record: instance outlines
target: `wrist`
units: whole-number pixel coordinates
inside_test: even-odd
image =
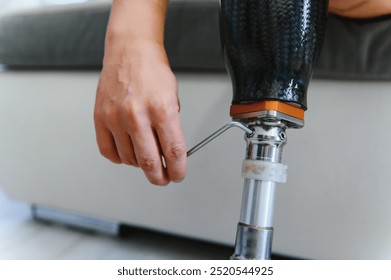
[[[162,62],[166,64],[169,64],[166,52],[164,47],[162,43],[147,39],[148,38],[126,37],[119,37],[115,35],[107,35],[106,38],[104,59],[102,64],[120,64],[135,63],[136,61],[149,60],[153,60],[154,63]]]
[[[141,63],[150,59],[154,59],[155,63],[161,61],[168,64],[167,56],[164,47],[164,30],[165,16],[168,4],[168,0],[114,0],[113,3],[109,22],[106,34],[104,64],[127,64],[132,63],[133,66],[137,62]]]
[[[111,13],[107,29],[105,45],[106,49],[112,50],[123,49],[137,50],[144,47],[152,47],[164,49],[164,28],[166,11],[168,6],[168,0],[113,0]]]

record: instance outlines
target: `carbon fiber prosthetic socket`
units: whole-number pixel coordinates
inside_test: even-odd
[[[328,5],[328,0],[220,0],[220,27],[221,37],[226,66],[232,81],[234,93],[232,104],[242,104],[268,100],[278,100],[297,104],[306,110],[306,94],[309,82],[313,73],[314,66],[319,55],[325,31]]]

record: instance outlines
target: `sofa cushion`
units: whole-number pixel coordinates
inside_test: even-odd
[[[110,3],[104,3],[97,5],[83,5],[51,6],[38,9],[25,10],[6,15],[0,18],[0,62],[9,66],[20,67],[65,67],[69,66],[76,67],[82,66],[89,67],[96,67],[101,63],[104,47],[104,36],[109,15],[110,9]]]
[[[73,67],[100,68],[104,50],[104,38],[110,11],[110,2],[102,2],[98,4],[80,4],[66,7],[39,9],[6,15],[0,18],[0,63],[13,67],[49,67],[58,68]],[[391,17],[385,17],[367,20],[353,20],[330,15],[324,46],[315,72],[316,76],[326,78],[351,79],[391,79]],[[165,42],[168,55],[172,66],[175,70],[202,71],[225,71],[219,37],[218,6],[218,0],[171,0],[166,25]]]
[[[348,19],[335,16],[329,16],[328,25],[322,51],[318,63],[315,74],[320,77],[346,79],[391,79],[391,16],[379,18],[363,20],[355,19],[357,20]]]

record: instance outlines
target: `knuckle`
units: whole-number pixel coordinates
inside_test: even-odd
[[[120,118],[117,110],[112,108],[111,109],[107,109],[104,113],[107,124],[111,127],[116,127],[120,125]]]
[[[135,160],[126,158],[121,158],[122,163],[123,163],[130,166],[137,166],[137,162]]]
[[[157,123],[165,123],[174,119],[179,115],[179,110],[171,103],[165,104],[167,103],[159,102],[155,102],[154,104],[150,106],[149,113]]]
[[[109,159],[110,158],[112,153],[111,151],[112,150],[107,147],[106,147],[103,146],[99,147],[100,154],[104,157]]]
[[[101,123],[104,117],[104,115],[101,110],[99,110],[95,109],[94,112],[94,119],[95,123]]]
[[[172,143],[168,148],[166,157],[173,159],[179,159],[185,156],[186,152],[186,148],[184,144],[182,143]]]
[[[105,115],[103,111],[95,109],[94,112],[93,116],[94,122],[96,128],[105,127],[106,127]]]
[[[114,163],[121,163],[120,159],[117,156],[110,147],[108,147],[102,146],[104,147],[99,147],[100,153],[102,156],[108,159]]]
[[[135,114],[135,109],[132,101],[126,100],[120,106],[120,111],[123,116],[129,119],[133,119],[133,118]]]
[[[140,107],[132,101],[127,100],[122,103],[119,109],[122,123],[123,126],[131,133],[139,131],[142,127],[141,122],[142,124],[142,109],[138,108]]]
[[[147,172],[150,172],[154,170],[157,165],[157,160],[151,157],[142,157],[142,158],[138,160],[138,164],[140,167],[142,169]]]

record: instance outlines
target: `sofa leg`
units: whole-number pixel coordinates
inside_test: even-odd
[[[31,211],[32,217],[36,220],[40,221],[57,223],[72,227],[78,229],[86,231],[96,232],[111,235],[120,235],[120,230],[121,226],[120,222],[116,221],[102,219],[89,216],[72,212],[69,212],[53,208],[45,207],[38,205],[31,205]]]

